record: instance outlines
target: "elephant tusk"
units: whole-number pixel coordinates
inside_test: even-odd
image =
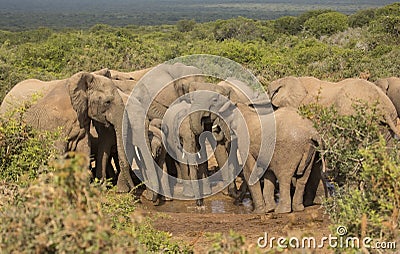
[[[182,159],[184,159],[185,155],[184,151],[183,153],[182,151]]]
[[[218,127],[217,123],[216,125],[213,125],[212,127],[212,131],[215,131]]]
[[[197,154],[199,158],[200,160],[201,158],[200,152],[199,151]]]
[[[140,157],[139,152],[137,146],[135,146],[135,152],[139,161],[141,160]]]

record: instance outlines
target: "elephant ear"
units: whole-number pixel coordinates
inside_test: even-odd
[[[384,78],[382,79],[380,79],[375,82],[376,85],[380,88],[381,88],[384,93],[387,94],[389,87],[389,83],[388,79]]]
[[[70,78],[66,81],[66,86],[68,90],[71,102],[73,109],[77,112],[78,118],[81,128],[88,128],[89,124],[88,109],[88,97],[87,92],[89,88],[90,84],[94,80],[94,75],[86,72],[80,72],[75,74]]]
[[[303,100],[307,95],[307,91],[304,86],[298,78],[294,77],[285,77],[272,82],[269,84],[268,88],[272,104],[274,106],[278,108],[283,107],[289,107],[298,108]]]

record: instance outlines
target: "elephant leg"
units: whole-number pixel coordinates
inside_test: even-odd
[[[105,181],[106,177],[107,165],[110,160],[109,161],[110,155],[110,151],[109,146],[105,144],[107,142],[102,140],[104,139],[99,137],[99,143],[97,159],[96,164],[96,178],[102,181]]]
[[[265,206],[262,194],[260,183],[258,180],[254,185],[248,185],[248,187],[250,191],[253,202],[253,212],[256,213],[264,213],[265,211]],[[249,153],[249,155],[246,161],[244,169],[244,176],[246,181],[249,182],[250,176],[256,162],[254,158]]]
[[[267,170],[265,174],[264,179],[263,195],[266,207],[265,211],[268,213],[274,211],[276,207],[275,199],[274,197],[276,178],[274,174],[271,170]]]
[[[182,163],[178,163],[178,170],[181,170],[183,182],[183,196],[188,197],[190,198],[195,196],[194,193],[194,191],[190,181],[191,178],[189,174],[191,173],[190,170],[190,166],[186,164]]]
[[[199,170],[199,166],[191,165],[189,170],[191,183],[192,189],[193,187],[194,197],[195,197],[197,206],[203,206],[203,202],[202,193],[199,183],[198,179],[199,179],[200,174]]]
[[[202,184],[201,189],[203,194],[206,195],[210,195],[212,192],[210,184],[208,180],[208,173],[207,175],[208,167],[208,163],[207,161],[198,165],[198,179],[202,179]]]
[[[297,179],[295,187],[295,192],[293,197],[293,201],[292,205],[293,211],[303,211],[304,209],[303,200],[305,187],[311,173],[316,152],[314,148],[309,152],[313,152],[312,158],[308,165],[306,165],[306,169],[304,171],[303,175],[299,178]]]
[[[314,204],[321,204],[324,197],[328,197],[328,196],[325,184],[322,178],[321,171],[322,173],[322,165],[321,161],[317,161],[313,163],[313,164],[310,175],[305,187],[304,196],[304,206],[310,206]]]
[[[216,147],[215,148],[214,154],[217,161],[217,163],[221,171],[223,183],[224,187],[227,183],[228,185],[227,190],[227,194],[232,197],[236,198],[238,196],[233,174],[232,173],[229,163],[228,158],[228,154],[225,145],[218,142]],[[223,168],[224,164],[227,164],[228,167]]]
[[[275,209],[275,213],[290,213],[291,211],[291,195],[290,191],[291,187],[291,176],[290,179],[284,179],[278,178],[279,184],[279,202]]]
[[[172,199],[168,198],[172,196],[171,188],[168,177],[168,172],[167,167],[165,161],[166,154],[166,150],[164,149],[163,148],[160,154],[156,159],[157,165],[162,169],[163,173],[160,180],[161,182],[161,188],[165,197],[166,200],[170,200]]]

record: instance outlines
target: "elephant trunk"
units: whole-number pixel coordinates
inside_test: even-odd
[[[117,184],[118,192],[127,192],[131,191],[134,187],[134,185],[130,172],[130,165],[126,156],[125,151],[123,144],[122,125],[122,120],[114,124],[115,132],[116,133],[117,149],[119,159],[120,171],[120,175],[119,173]]]
[[[190,121],[190,125],[192,130],[195,135],[200,135],[203,131],[203,126],[201,121],[202,119],[202,111],[198,111],[193,113],[189,116]]]

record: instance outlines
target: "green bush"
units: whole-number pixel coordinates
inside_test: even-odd
[[[196,25],[196,24],[195,20],[191,19],[193,20],[181,20],[176,23],[176,26],[179,32],[189,32],[193,30]]]
[[[54,141],[60,137],[60,133],[40,132],[23,122],[22,115],[25,110],[25,106],[19,109],[9,113],[10,117],[6,118],[0,118],[0,179],[21,184],[27,184],[27,182],[37,177],[39,172],[45,170],[48,162],[56,156],[56,150],[54,146]]]
[[[325,35],[331,35],[338,32],[343,31],[348,28],[348,20],[347,16],[341,13],[337,12],[330,12],[324,13],[319,15],[315,17],[312,17],[305,22],[304,25],[305,29],[309,31],[314,35],[318,37]]]
[[[356,237],[370,237],[375,241],[394,241],[398,239],[400,220],[398,209],[400,205],[400,158],[398,152],[399,147],[397,141],[391,140],[389,146],[386,142],[384,135],[388,131],[379,124],[380,115],[375,106],[368,106],[364,103],[354,104],[356,114],[349,116],[340,116],[333,107],[327,108],[314,104],[302,107],[300,111],[305,116],[311,119],[322,137],[324,144],[320,151],[324,158],[327,166],[326,176],[335,186],[333,194],[323,203],[332,221],[332,229],[334,234],[338,226],[345,226],[347,230],[347,236]]]
[[[297,17],[289,16],[285,16],[275,20],[274,25],[275,32],[279,33],[283,33],[287,34],[294,35],[299,32],[298,22],[297,21]]]
[[[366,10],[361,10],[349,16],[349,26],[354,28],[357,27],[361,27],[369,24],[371,20],[373,20],[375,17],[375,9],[364,9]]]
[[[87,170],[87,158],[71,154],[72,158],[55,162],[53,166],[55,171],[40,176],[28,186],[20,189],[6,207],[0,213],[2,221],[0,225],[0,249],[6,253],[16,252],[21,253],[86,253],[115,252],[131,253],[137,250],[138,246],[137,240],[131,235],[124,231],[114,231],[109,220],[103,213],[99,204],[100,190],[89,186],[89,174]]]

